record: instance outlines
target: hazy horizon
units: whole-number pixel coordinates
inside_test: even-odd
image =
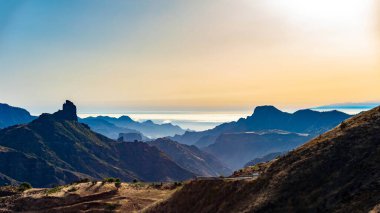
[[[170,123],[177,125],[184,129],[199,131],[210,129],[223,123],[235,121],[241,118],[245,118],[253,113],[255,106],[249,109],[235,109],[231,110],[221,109],[200,109],[191,111],[189,110],[156,110],[152,109],[148,110],[143,110],[139,109],[135,110],[119,110],[116,112],[112,112],[108,109],[104,109],[99,111],[94,110],[84,111],[80,105],[77,105],[78,111],[78,116],[81,118],[101,116],[108,116],[117,118],[123,116],[128,116],[136,121],[143,122],[149,120],[159,124]],[[329,105],[305,108],[289,107],[282,107],[276,106],[279,110],[290,113],[293,113],[298,110],[307,109],[311,109],[317,111],[329,111],[336,110],[353,115],[370,109],[380,105],[380,101],[378,102],[350,103],[331,104]],[[37,116],[46,112],[51,113],[57,111],[59,107],[58,107],[49,111],[45,111],[36,113],[26,108],[32,115]]]
[[[249,110],[253,106],[270,104],[282,107],[307,108],[335,103],[377,101],[380,88],[380,31],[379,2],[375,0],[317,0],[246,0],[176,1],[172,0],[154,1],[120,1],[84,0],[46,1],[40,0],[28,1],[20,0],[8,1],[0,0],[0,101],[28,108],[35,112],[51,112],[61,105],[62,97],[72,100],[85,112],[119,112],[125,109],[162,111],[183,110],[195,111],[220,110]]]

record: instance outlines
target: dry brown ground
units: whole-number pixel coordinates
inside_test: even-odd
[[[31,189],[21,193],[16,192],[10,188],[7,190],[14,194],[5,196],[7,193],[0,194],[0,212],[52,212],[137,212],[151,205],[168,197],[174,192],[176,187],[171,184],[166,184],[156,187],[150,184],[144,184],[140,183],[132,184],[123,183],[119,189],[116,188],[114,183],[104,183],[100,182],[94,183],[89,182],[62,186],[50,189]]]

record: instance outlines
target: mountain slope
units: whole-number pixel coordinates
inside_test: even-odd
[[[0,173],[18,181],[26,181],[35,186],[50,186],[54,184],[62,184],[74,181],[84,177],[99,179],[107,177],[117,177],[127,181],[138,179],[149,181],[181,180],[191,178],[193,174],[181,168],[156,148],[143,143],[133,143],[117,142],[91,131],[88,126],[77,122],[76,108],[71,102],[67,101],[61,110],[53,114],[44,114],[29,124],[15,126],[0,130],[0,144],[2,148],[0,154]]]
[[[27,123],[31,121],[37,117],[32,116],[29,112],[24,109],[16,107],[9,106],[8,104],[1,104],[0,102],[0,129],[3,128],[14,125]]]
[[[267,162],[272,160],[280,156],[285,154],[287,152],[273,152],[258,158],[256,158],[248,162],[244,165],[244,167],[253,166],[259,163]]]
[[[195,144],[200,147],[205,147],[215,142],[219,135],[226,133],[231,133],[255,131],[268,130],[281,130],[289,132],[302,133],[306,133],[312,135],[317,135],[327,131],[337,125],[342,121],[350,117],[350,115],[336,111],[324,112],[320,112],[309,110],[300,110],[292,114],[290,113],[283,112],[272,106],[261,106],[255,108],[254,113],[250,116],[246,118],[242,118],[235,122],[225,123],[218,126],[210,130],[199,132],[187,132],[183,135],[178,135],[172,138],[174,140],[186,144]]]
[[[225,163],[231,168],[235,170],[243,167],[249,160],[271,153],[288,151],[295,148],[311,139],[311,136],[281,131],[273,131],[235,133],[228,133],[222,134],[217,138],[215,143],[203,149],[212,154],[223,161]]]
[[[278,159],[267,163],[267,167],[256,181],[193,181],[185,186],[166,201],[146,212],[175,212],[175,209],[185,209],[189,212],[326,212],[368,212],[380,203],[380,106],[372,110],[360,114],[344,122],[339,126]]]
[[[90,117],[79,120],[84,123],[89,125],[94,130],[111,138],[116,139],[119,133],[127,133],[132,132],[129,130],[134,130],[140,132],[145,135],[151,138],[156,138],[169,136],[173,136],[177,134],[183,134],[185,131],[178,126],[170,124],[157,124],[151,121],[139,122],[133,120],[127,116],[123,116],[116,118],[105,116],[100,116],[96,117]],[[107,131],[104,130],[105,121],[107,124]]]
[[[218,159],[211,155],[198,149],[197,147],[193,146],[184,145],[166,138],[162,138],[149,142],[149,144],[156,147],[160,150],[166,154],[172,159],[179,165],[187,170],[192,172],[200,176],[213,176],[228,175],[232,173],[230,169],[229,169],[222,163]]]

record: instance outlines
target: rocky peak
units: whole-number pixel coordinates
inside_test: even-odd
[[[268,115],[280,113],[284,113],[275,107],[273,106],[259,106],[257,107],[256,107],[254,111],[254,115]]]
[[[57,112],[52,115],[57,119],[61,120],[78,121],[77,114],[77,110],[75,105],[71,101],[67,100],[66,101],[63,105],[63,108]]]

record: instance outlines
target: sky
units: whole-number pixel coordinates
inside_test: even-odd
[[[255,106],[269,104],[284,108],[307,108],[338,103],[375,102],[380,100],[380,2],[375,0],[170,0],[0,0],[0,102],[27,108],[34,114],[56,111],[67,98],[74,101],[82,113],[118,113],[129,111],[235,111],[251,109]]]

